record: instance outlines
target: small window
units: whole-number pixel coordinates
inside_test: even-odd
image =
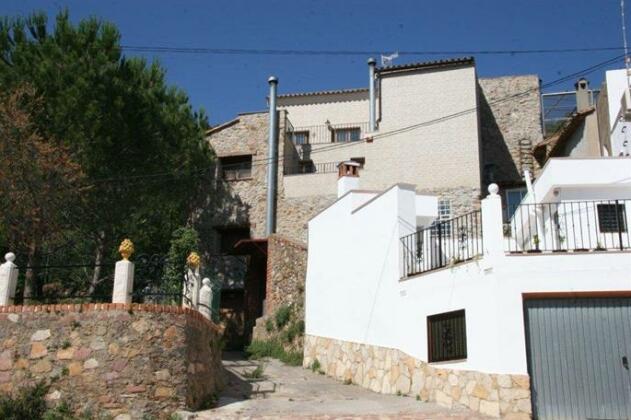
[[[360,128],[357,127],[353,128],[341,128],[333,129],[333,142],[351,142],[360,140]]]
[[[626,213],[625,204],[598,204],[597,206],[599,229],[601,233],[610,233],[625,232],[627,231],[626,222]]]
[[[292,133],[292,140],[294,144],[299,145],[304,145],[309,144],[309,131],[297,131]]]
[[[451,312],[434,315],[427,317],[428,329],[428,354],[429,362],[437,362],[462,359],[466,359],[467,355],[465,309]]]
[[[243,155],[241,156],[220,157],[220,161],[223,177],[226,180],[238,180],[251,178],[252,174],[252,155]]]
[[[439,235],[443,237],[451,234],[451,222],[448,221],[452,218],[451,201],[449,200],[438,200],[438,218],[434,224],[434,227],[432,231],[435,236]]]

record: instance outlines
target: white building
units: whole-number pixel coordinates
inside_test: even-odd
[[[522,418],[631,418],[631,376],[629,369],[631,350],[631,246],[629,232],[631,196],[631,158],[551,159],[508,223],[504,224],[501,203],[496,186],[489,187],[490,194],[482,200],[481,211],[432,225],[438,214],[435,197],[417,194],[413,185],[399,183],[381,192],[359,190],[359,179],[340,178],[342,196],[309,222],[309,251],[306,290],[305,366],[315,366],[342,380],[348,380],[378,392],[411,394],[449,406],[459,404],[495,417]]]

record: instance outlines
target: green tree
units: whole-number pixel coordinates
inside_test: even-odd
[[[38,13],[26,18],[4,18],[0,23],[0,83],[5,89],[28,82],[41,97],[43,106],[34,114],[34,123],[44,138],[57,138],[72,153],[85,176],[81,204],[62,214],[67,235],[80,238],[79,250],[90,250],[95,266],[89,284],[90,291],[94,291],[103,280],[99,265],[106,259],[116,257],[114,250],[122,238],[130,237],[143,252],[163,252],[167,249],[172,231],[188,221],[209,173],[212,157],[203,137],[207,122],[204,112],[194,112],[185,93],[167,85],[164,71],[157,62],[148,63],[143,59],[122,56],[119,33],[113,25],[94,18],[85,19],[73,26],[67,12],[60,12],[51,31],[45,14]]]

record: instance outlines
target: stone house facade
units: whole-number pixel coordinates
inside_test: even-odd
[[[398,182],[414,183],[420,192],[438,195],[441,219],[447,219],[477,209],[486,186],[492,181],[506,188],[522,188],[523,169],[533,170],[532,145],[542,140],[539,80],[533,75],[478,79],[473,57],[377,68],[375,74],[377,128],[371,131],[369,124],[370,91],[366,88],[308,93],[282,94],[278,96],[278,172],[276,233],[306,244],[308,220],[337,199],[337,166],[341,161],[354,160],[361,164],[361,189],[382,190]],[[263,239],[265,235],[269,121],[268,111],[242,114],[233,120],[208,130],[207,139],[218,159],[214,181],[215,201],[220,204],[204,211],[205,224],[210,229],[202,234],[206,247],[213,253],[232,252],[230,248],[240,239]]]

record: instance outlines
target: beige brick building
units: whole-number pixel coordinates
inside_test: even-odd
[[[421,192],[436,194],[439,199],[440,217],[446,219],[478,208],[482,192],[490,182],[496,182],[508,192],[523,186],[523,169],[533,169],[532,146],[542,140],[539,81],[536,76],[515,76],[485,79],[478,78],[473,57],[376,68],[375,87],[376,130],[369,127],[370,94],[366,88],[308,93],[282,94],[282,80],[278,100],[278,150],[277,233],[297,242],[306,243],[306,223],[310,218],[337,198],[337,164],[343,161],[354,160],[360,163],[360,189],[382,190],[398,182],[416,184]],[[229,252],[239,239],[264,239],[267,186],[269,115],[267,111],[237,115],[236,119],[208,130],[207,138],[219,161],[216,174],[217,210],[207,209],[205,224],[211,228],[203,234],[207,248],[216,252]],[[257,299],[264,300],[267,285],[262,287]]]

